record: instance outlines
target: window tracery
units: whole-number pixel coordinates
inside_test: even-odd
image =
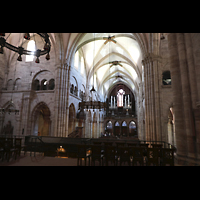
[[[125,91],[122,89],[120,89],[117,94],[117,106],[119,107],[123,107],[123,95],[125,95]]]

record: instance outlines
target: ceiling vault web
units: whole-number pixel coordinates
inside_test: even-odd
[[[74,55],[80,51],[81,56],[83,56],[85,66],[87,87],[90,88],[92,85],[93,76],[95,76],[96,85],[96,89],[103,95],[103,91],[107,90],[114,84],[118,82],[123,82],[129,85],[130,88],[137,93],[140,84],[142,80],[142,60],[145,55],[144,55],[148,48],[147,39],[148,41],[147,34],[135,33],[80,33],[80,36],[77,35],[75,39],[80,38],[75,42],[74,51]],[[95,41],[95,51],[93,50],[94,46]]]

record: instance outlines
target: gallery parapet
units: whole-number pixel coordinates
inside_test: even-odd
[[[101,112],[101,109],[106,109],[106,105],[108,105],[104,102],[96,101],[81,101],[83,102],[79,102],[79,110],[84,109],[82,110],[87,109],[99,109]]]

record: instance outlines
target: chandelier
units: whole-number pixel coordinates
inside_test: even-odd
[[[11,32],[5,39],[5,33],[0,33],[0,54],[3,54],[4,52],[4,48],[8,48],[10,50],[15,52],[19,54],[17,60],[18,61],[22,61],[22,55],[32,55],[36,56],[35,64],[40,62],[39,57],[45,55],[46,55],[46,60],[50,60],[50,56],[49,53],[51,48],[51,44],[49,39],[49,35],[46,33],[35,33],[38,34],[44,41],[44,46],[42,50],[40,49],[35,50],[37,51],[30,51],[23,48],[22,45],[17,47],[7,42],[7,40],[11,34]],[[8,103],[7,108],[0,108],[0,114],[5,115],[6,113],[11,114],[11,113],[15,113],[15,115],[19,115],[19,110],[15,108],[13,100],[12,101],[13,91],[12,93],[11,99]],[[23,35],[24,39],[29,40],[30,40],[30,33],[24,33]],[[35,38],[35,36],[33,33],[33,38]],[[16,64],[15,66],[15,73],[16,71]],[[20,42],[20,37],[19,40]],[[15,74],[14,75],[15,77]]]
[[[44,46],[43,50],[39,49],[33,52],[25,49],[21,46],[19,46],[17,47],[11,44],[6,41],[10,35],[10,33],[6,39],[3,37],[5,37],[5,33],[0,33],[0,54],[2,54],[4,53],[4,49],[5,47],[19,54],[18,58],[17,59],[18,61],[22,61],[22,57],[20,57],[24,54],[25,55],[32,55],[36,56],[36,58],[35,62],[38,63],[40,62],[39,59],[40,56],[45,55],[46,55],[46,60],[50,60],[50,56],[49,53],[51,48],[51,44],[49,39],[49,35],[46,33],[37,33],[40,37],[44,39]],[[26,40],[30,40],[30,34],[28,33],[24,33],[23,36]]]

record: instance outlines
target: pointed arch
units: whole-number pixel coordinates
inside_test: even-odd
[[[17,78],[14,83],[14,90],[20,90],[21,88],[21,79],[19,78]]]
[[[69,113],[68,122],[69,120],[68,125],[68,135],[72,133],[74,130],[75,132],[75,122],[76,116],[75,107],[73,103],[71,103],[69,107]]]
[[[40,102],[34,107],[31,115],[32,131],[32,135],[41,136],[49,136],[51,132],[51,112],[48,106],[45,102]]]

